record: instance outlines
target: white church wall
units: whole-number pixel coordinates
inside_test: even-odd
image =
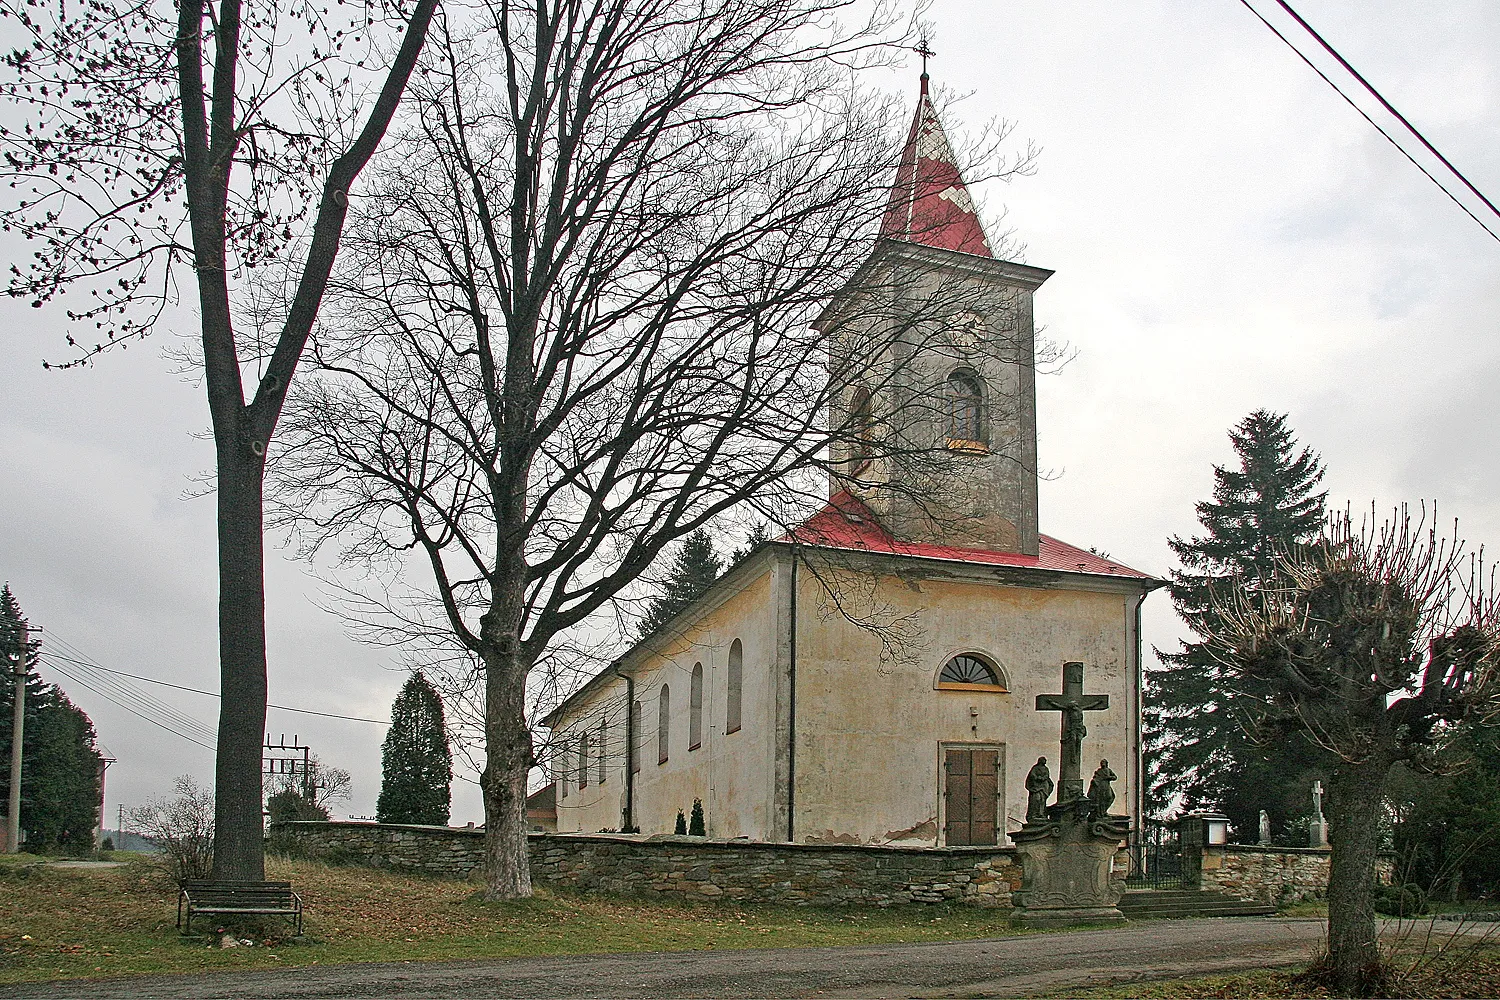
[[[703,802],[708,833],[712,837],[767,839],[771,825],[770,772],[774,751],[774,682],[775,638],[768,557],[733,584],[731,596],[682,629],[683,635],[624,667],[634,678],[635,699],[640,703],[640,771],[634,775],[634,820],[643,833],[672,833],[678,809],[690,817],[694,798]],[[617,717],[619,736],[606,782],[579,790],[573,781],[558,804],[558,829],[562,832],[593,832],[620,827],[629,754],[624,742],[625,680],[620,677],[573,704],[557,722],[558,739],[576,741],[578,732],[597,731],[601,717]],[[735,639],[741,643],[742,669],[741,728],[726,733],[729,660]],[[691,671],[700,662],[704,670],[702,741],[697,749],[689,750]],[[668,761],[658,763],[659,699],[662,684],[669,686]]]
[[[1025,814],[1024,774],[1040,755],[1058,777],[1059,715],[1035,711],[1035,695],[1060,691],[1062,662],[1084,660],[1086,692],[1110,694],[1110,710],[1089,715],[1084,778],[1106,757],[1117,775],[1117,812],[1129,809],[1137,779],[1131,736],[1134,707],[1133,595],[1115,588],[1093,591],[1001,586],[976,569],[969,580],[883,577],[868,603],[883,606],[888,617],[911,616],[921,635],[896,662],[882,662],[880,637],[826,611],[827,604],[812,573],[803,577],[797,658],[796,839],[802,842],[943,844],[942,751],[945,746],[999,749],[1001,799],[997,817],[1002,830],[1018,829]],[[951,655],[975,651],[999,664],[1007,677],[1009,692],[935,690],[937,674]]]

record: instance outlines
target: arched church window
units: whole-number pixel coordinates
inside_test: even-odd
[[[725,730],[726,734],[739,731],[741,727],[743,682],[743,650],[741,640],[736,637],[731,646],[728,659],[727,680],[726,719]]]
[[[689,752],[701,747],[702,738],[704,669],[701,663],[695,663],[691,674],[690,689]]]
[[[605,784],[607,777],[608,754],[606,748],[608,744],[608,722],[601,721],[598,733],[597,763],[597,779],[599,784]]]
[[[665,764],[668,760],[670,717],[670,694],[668,685],[663,684],[660,690],[658,708],[658,764]]]
[[[947,382],[948,426],[949,447],[984,447],[984,441],[982,413],[983,407],[983,393],[978,379],[971,371],[959,370],[950,375]]]
[[[579,789],[587,788],[589,781],[590,741],[588,734],[584,734],[579,737],[578,744],[577,771]]]
[[[642,721],[642,704],[641,700],[634,700],[630,707],[629,731],[630,735],[629,760],[630,773],[638,773],[641,769]]]
[[[1006,691],[1006,686],[999,670],[990,662],[976,654],[966,653],[952,657],[942,668],[937,683],[938,689]]]
[[[851,465],[856,472],[871,460],[874,453],[875,427],[871,394],[867,389],[860,387],[855,389],[850,403],[851,425]]]

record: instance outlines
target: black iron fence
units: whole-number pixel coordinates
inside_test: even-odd
[[[1125,884],[1129,888],[1172,889],[1185,887],[1181,839],[1178,825],[1160,820],[1146,819],[1132,832],[1129,842],[1130,868]]]

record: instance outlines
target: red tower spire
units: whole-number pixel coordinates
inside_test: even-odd
[[[917,109],[899,164],[890,199],[880,230],[880,236],[987,257],[993,257],[983,228],[929,94],[929,80],[924,64]]]

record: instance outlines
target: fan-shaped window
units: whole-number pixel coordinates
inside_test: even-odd
[[[704,670],[701,663],[695,663],[691,674],[690,689],[689,752],[701,747],[702,738]]]
[[[665,684],[660,688],[658,710],[658,764],[665,764],[669,758],[670,696],[669,687]]]
[[[946,663],[939,674],[937,685],[938,689],[1004,691],[1006,687],[999,670],[992,664],[976,655],[967,653],[955,656]]]
[[[950,375],[947,384],[948,439],[950,447],[984,448],[984,432],[982,416],[983,404],[983,393],[978,379],[971,371],[961,370]]]
[[[856,472],[873,457],[875,429],[871,395],[867,389],[860,387],[854,391],[850,405],[852,439],[851,444],[851,465]]]
[[[743,682],[743,650],[741,640],[737,638],[733,642],[729,651],[727,674],[727,695],[725,733],[733,733],[741,730]]]

